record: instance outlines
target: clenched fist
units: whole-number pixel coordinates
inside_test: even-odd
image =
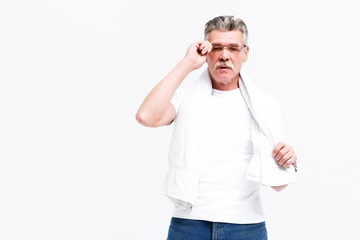
[[[199,41],[190,45],[184,58],[185,61],[189,63],[192,67],[192,71],[199,68],[205,63],[206,59],[206,55],[211,52],[212,48],[212,44],[208,41]]]

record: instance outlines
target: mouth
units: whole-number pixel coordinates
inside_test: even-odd
[[[228,66],[224,65],[221,65],[219,66],[215,69],[228,70],[232,70],[232,68]]]
[[[234,70],[234,67],[232,63],[227,61],[219,61],[215,64],[214,69],[214,70],[229,71],[227,70],[232,71]]]

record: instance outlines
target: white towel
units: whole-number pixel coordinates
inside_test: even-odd
[[[208,70],[207,68],[196,81],[192,88],[188,90],[179,108],[175,121],[174,129],[169,151],[169,167],[164,184],[164,194],[177,206],[184,209],[192,207],[196,199],[199,179],[199,171],[198,167],[199,151],[201,146],[198,139],[201,138],[201,123],[207,119],[202,119],[202,107],[204,102],[211,96],[212,90],[212,85]],[[243,71],[240,71],[239,88],[253,117],[251,137],[252,136],[254,153],[249,165],[247,176],[248,180],[256,181],[268,186],[278,186],[296,182],[296,174],[293,166],[286,168],[279,166],[272,156],[272,152],[275,146],[279,141],[283,140],[281,122],[281,116],[278,106],[272,97],[264,94],[249,78]]]

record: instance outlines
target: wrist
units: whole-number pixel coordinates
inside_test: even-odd
[[[196,69],[195,66],[195,64],[193,62],[186,58],[183,58],[179,63],[178,65],[181,69],[183,71],[187,74],[191,72]]]

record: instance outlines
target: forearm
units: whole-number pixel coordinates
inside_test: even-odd
[[[141,105],[136,115],[136,119],[142,124],[146,126],[150,126],[154,127],[158,126],[163,119],[168,114],[170,102],[176,90],[188,74],[193,70],[191,64],[184,59],[179,62],[171,72],[155,86],[145,99]]]

